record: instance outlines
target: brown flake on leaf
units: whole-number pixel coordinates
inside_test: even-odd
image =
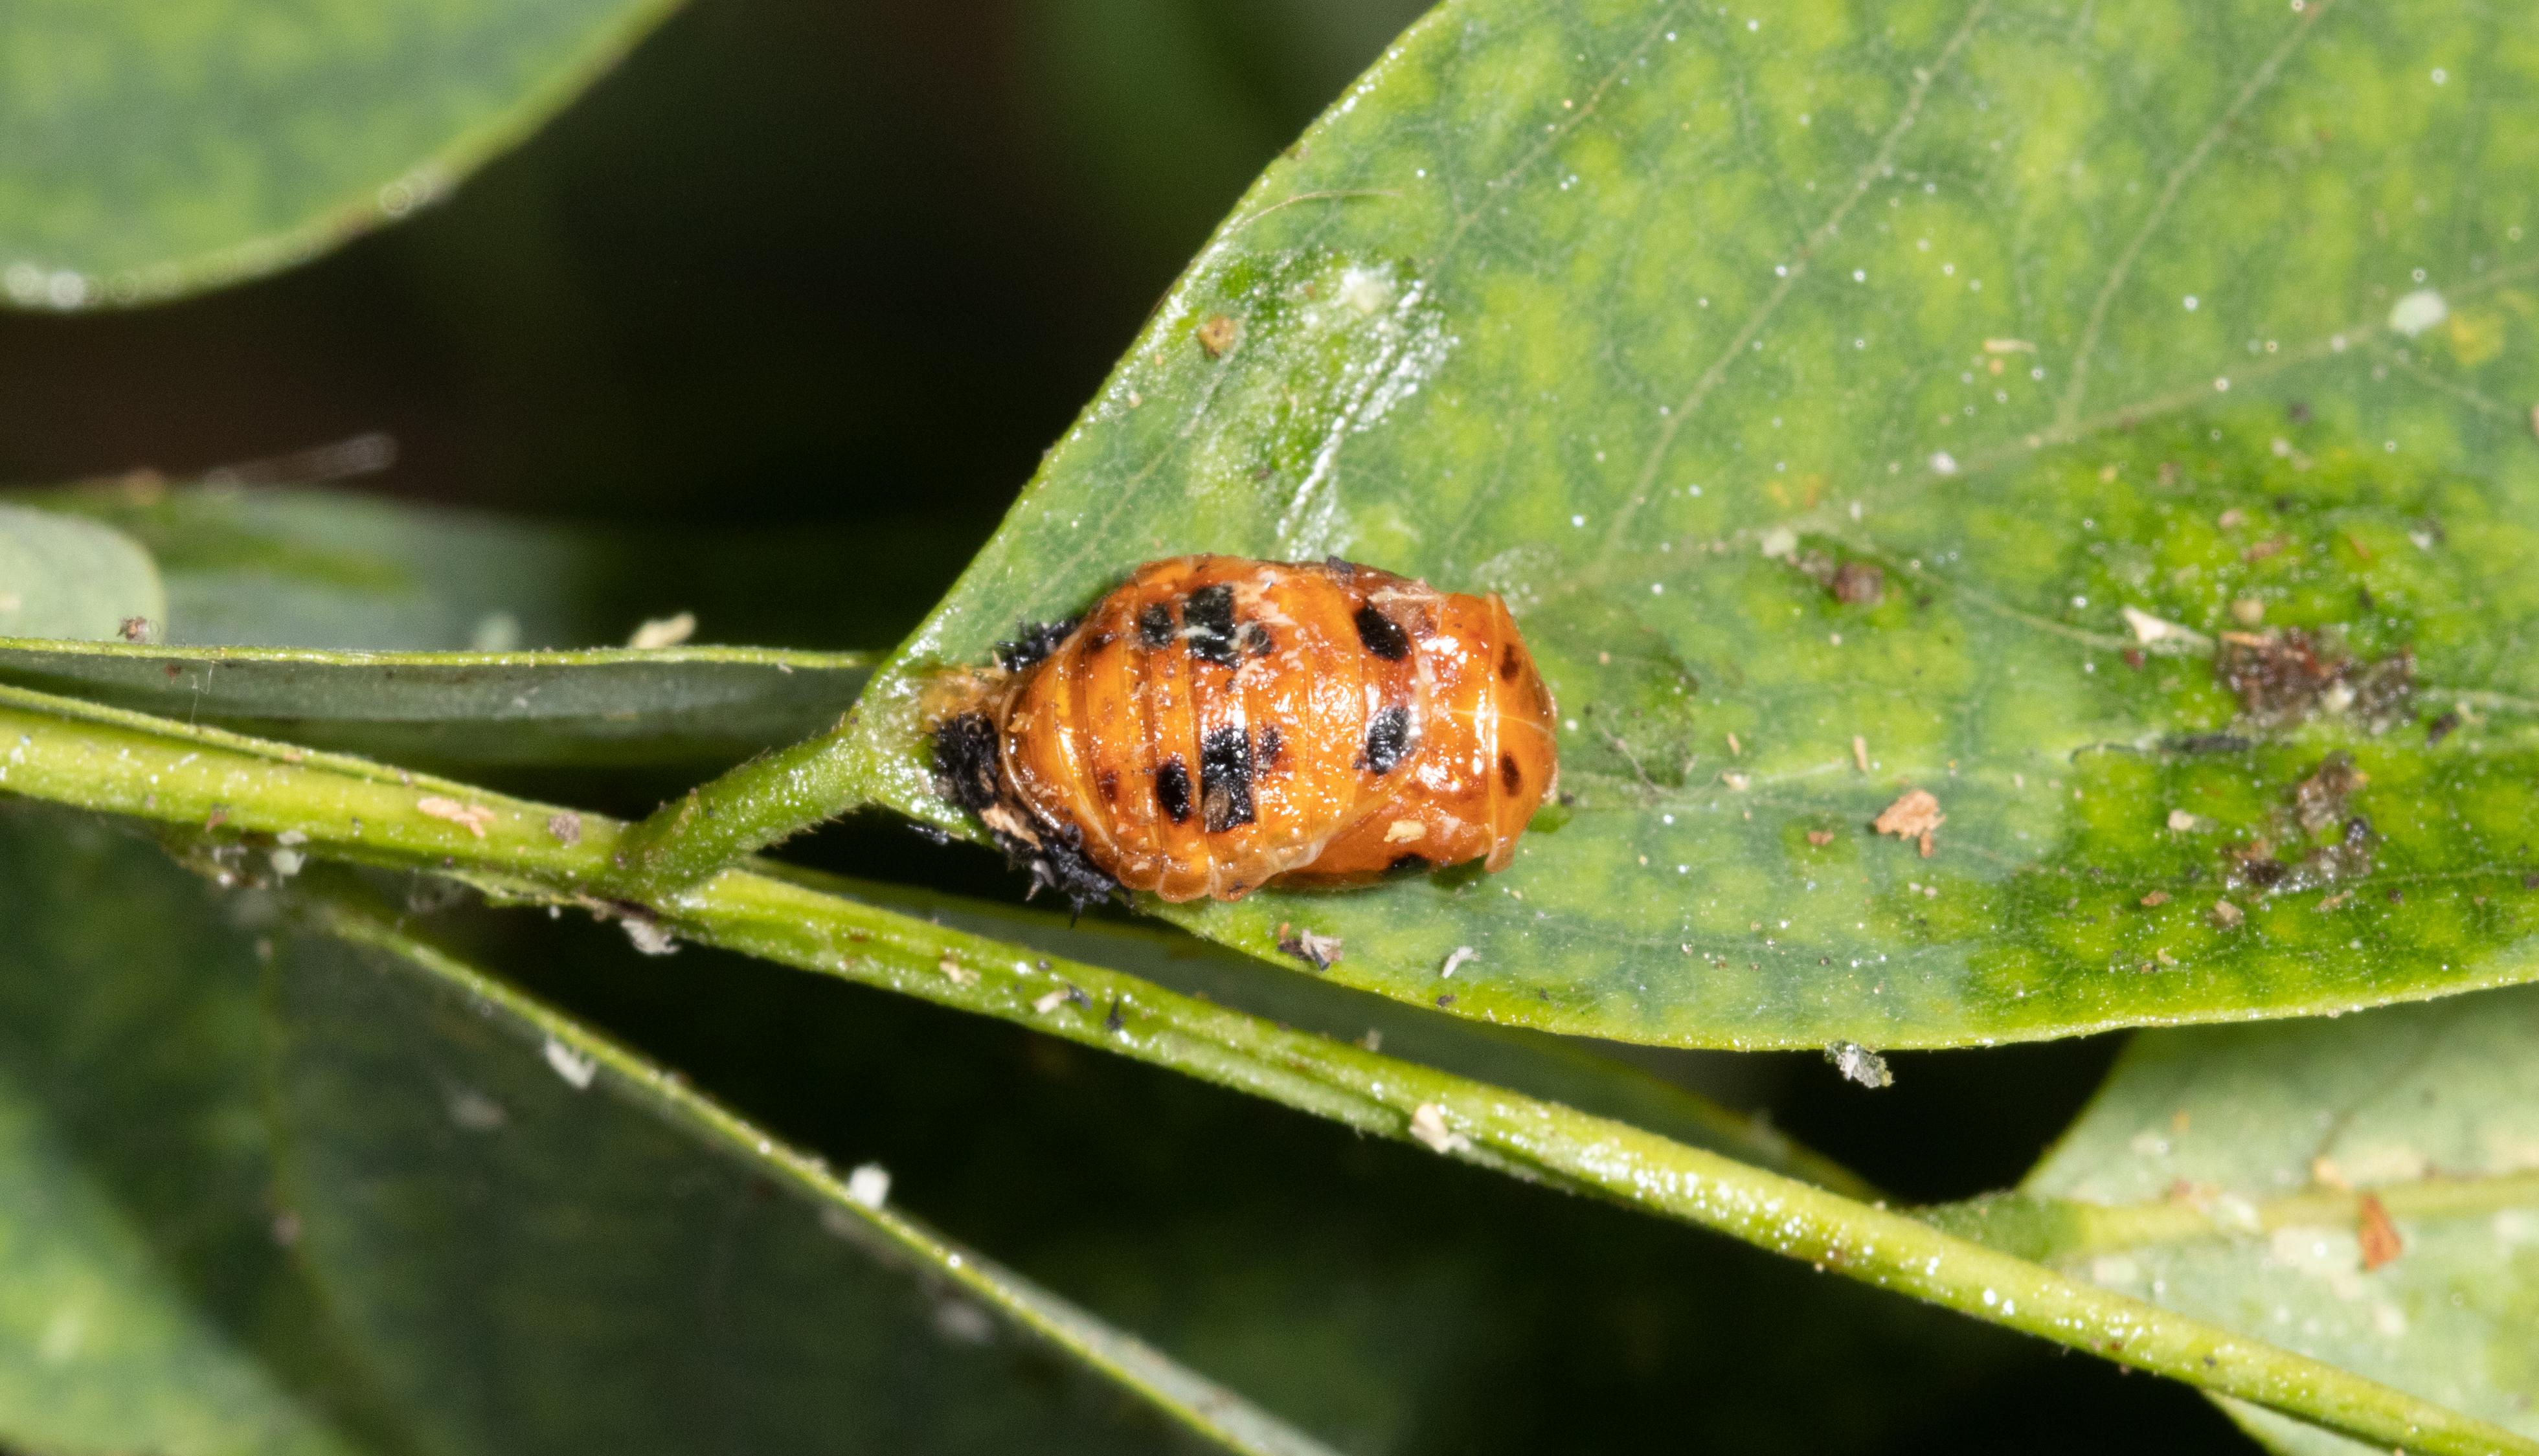
[[[1342,956],[1342,942],[1340,938],[1308,931],[1296,931],[1287,922],[1281,922],[1277,931],[1277,949],[1282,953],[1304,961],[1319,970],[1329,968],[1339,961]]]
[[[1822,847],[1831,843],[1835,836],[1834,832],[1829,830],[1809,830],[1806,834],[1809,844],[1818,847]]]
[[[1219,313],[1209,318],[1196,330],[1196,340],[1202,351],[1210,361],[1219,358],[1230,349],[1238,334],[1238,325],[1232,317]]]
[[[1921,856],[1928,859],[1935,850],[1934,830],[1947,821],[1935,796],[1926,790],[1912,789],[1904,793],[1877,817],[1872,826],[1875,832],[1917,841]]]
[[[2216,656],[2216,676],[2238,699],[2243,719],[2260,727],[2292,727],[2321,713],[2349,713],[2372,733],[2380,733],[2405,717],[2413,692],[2414,659],[2410,648],[2368,663],[2352,657],[2334,640],[2298,628],[2262,632],[2222,632]]]
[[[2171,896],[2165,892],[2156,890],[2142,896],[2139,903],[2146,907],[2155,907],[2167,903]]]
[[[2368,781],[2368,775],[2360,769],[2349,753],[2338,751],[2326,755],[2312,773],[2299,782],[2294,795],[2296,816],[2302,829],[2314,834],[2337,825],[2346,818],[2349,797]]]
[[[462,826],[476,838],[486,837],[486,827],[497,819],[497,812],[488,806],[469,804],[443,796],[427,796],[417,801],[415,808],[421,814]]]
[[[1839,562],[1822,551],[1811,551],[1794,560],[1794,564],[1842,604],[1876,606],[1884,599],[1884,568],[1870,563],[1856,560]]]
[[[2369,780],[2349,755],[2341,751],[2329,754],[2292,789],[2289,807],[2277,810],[2271,834],[2310,844],[2297,862],[2278,859],[2274,837],[2264,836],[2225,849],[2226,879],[2234,886],[2271,893],[2291,893],[2362,878],[2373,871],[2378,836],[2367,815],[2352,812],[2349,798]],[[2345,900],[2342,894],[2320,904],[2329,909]]]
[[[2367,1271],[2376,1270],[2396,1260],[2403,1251],[2403,1240],[2380,1200],[2373,1194],[2364,1193],[2358,1202],[2358,1238],[2363,1268]]]
[[[2244,922],[2244,911],[2227,899],[2216,899],[2211,914],[2212,920],[2219,928],[2228,929],[2235,928]]]

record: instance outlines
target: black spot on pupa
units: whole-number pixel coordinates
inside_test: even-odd
[[[1430,867],[1431,862],[1423,856],[1416,854],[1404,854],[1395,858],[1387,867],[1387,873],[1407,871],[1415,868],[1424,870]]]
[[[1116,769],[1104,768],[1097,772],[1095,778],[1095,786],[1106,803],[1116,803],[1119,789],[1119,777]]]
[[[1202,739],[1201,753],[1201,792],[1203,827],[1209,832],[1219,832],[1256,822],[1252,788],[1254,769],[1253,744],[1245,727],[1228,725],[1209,730]]]
[[[1140,642],[1149,649],[1159,649],[1168,645],[1174,638],[1176,628],[1171,609],[1167,604],[1157,603],[1146,607],[1138,618],[1137,624]]]
[[[1173,823],[1182,824],[1189,820],[1192,810],[1192,787],[1187,767],[1178,756],[1166,760],[1156,771],[1155,794],[1158,805]]]
[[[1410,744],[1410,723],[1407,706],[1395,705],[1379,710],[1369,725],[1359,765],[1380,775],[1391,772],[1407,755]]]
[[[1007,672],[1018,672],[1049,657],[1075,629],[1077,620],[1069,620],[1037,624],[1018,624],[1018,638],[998,643],[995,650],[995,661]]]
[[[1238,625],[1234,634],[1234,646],[1244,655],[1257,658],[1269,655],[1273,647],[1271,635],[1267,628],[1257,622],[1246,621]]]
[[[1502,680],[1513,681],[1517,679],[1521,670],[1520,660],[1515,645],[1511,643],[1503,647],[1498,672]]]
[[[1343,583],[1352,580],[1359,568],[1356,564],[1335,555],[1326,556],[1324,563],[1325,570],[1335,579]]]
[[[1258,767],[1265,772],[1284,768],[1283,757],[1284,739],[1278,728],[1273,725],[1266,725],[1261,732],[1258,751]]]
[[[1523,775],[1519,764],[1512,755],[1502,753],[1499,759],[1499,771],[1503,787],[1511,796],[1522,791]]]
[[[939,725],[933,735],[933,767],[938,788],[945,798],[972,814],[981,813],[998,799],[1000,768],[996,726],[984,712],[958,714]]]
[[[1083,655],[1088,658],[1101,652],[1116,640],[1115,634],[1107,631],[1093,633],[1087,637],[1082,648]]]
[[[1399,661],[1407,656],[1410,642],[1402,628],[1371,604],[1360,608],[1355,615],[1354,621],[1362,645],[1375,656],[1388,661]]]
[[[1225,582],[1192,593],[1184,602],[1182,612],[1190,653],[1195,657],[1230,667],[1237,663],[1233,602],[1233,587]]]

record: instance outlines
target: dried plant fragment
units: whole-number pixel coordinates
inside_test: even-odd
[[[1927,790],[1913,789],[1904,793],[1878,816],[1871,826],[1876,832],[1917,841],[1921,856],[1928,859],[1935,850],[1935,829],[1947,821],[1940,809],[1936,797]]]

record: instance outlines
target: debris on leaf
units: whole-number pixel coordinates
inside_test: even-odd
[[[2265,604],[2261,598],[2243,597],[2232,601],[2229,609],[2232,619],[2243,627],[2254,628],[2264,622]]]
[[[1851,738],[1851,746],[1854,762],[1858,770],[1864,774],[1870,771],[1869,756],[1865,736],[1856,734]]]
[[[2397,1259],[2403,1251],[2403,1240],[2380,1200],[2370,1192],[2361,1195],[2358,1206],[2358,1238],[2363,1268],[2367,1271],[2376,1270]]]
[[[469,804],[442,796],[428,796],[418,800],[415,809],[424,815],[462,826],[476,838],[486,838],[486,827],[498,818],[496,811],[486,806]]]
[[[1472,946],[1458,946],[1446,959],[1440,971],[1441,978],[1451,978],[1462,965],[1477,958],[1477,951]]]
[[[122,620],[119,625],[119,633],[127,642],[143,642],[152,639],[154,625],[147,617],[133,616]]]
[[[937,960],[936,969],[956,985],[967,987],[976,985],[979,979],[977,971],[962,965],[952,953],[947,952]]]
[[[561,811],[548,818],[545,827],[549,835],[561,843],[569,846],[578,844],[582,838],[583,825],[581,815],[572,811]]]
[[[2244,911],[2227,899],[2217,899],[2212,909],[2212,919],[2217,926],[2224,929],[2235,928],[2244,921]]]
[[[2171,810],[2166,819],[2166,827],[2170,831],[2179,833],[2190,832],[2197,828],[2200,822],[2196,816],[2185,810]]]
[[[646,620],[631,634],[627,646],[640,650],[668,648],[684,643],[693,635],[698,622],[693,613],[683,611],[667,618]]]
[[[1836,836],[1832,830],[1808,830],[1805,837],[1812,846],[1822,847],[1831,843]]]
[[[2404,648],[2377,661],[2364,662],[2349,656],[2332,640],[2298,628],[2261,633],[2226,632],[2221,637],[2215,669],[2224,686],[2239,698],[2243,718],[2262,727],[2292,727],[2318,713],[2348,713],[2376,735],[2404,718],[2414,690],[2412,650]]]
[[[1304,961],[1319,970],[1329,968],[1342,959],[1342,942],[1340,938],[1308,931],[1295,931],[1286,921],[1278,925],[1276,946],[1280,952]]]
[[[2462,724],[2462,716],[2456,709],[2444,711],[2428,725],[2426,747],[2436,747]]]
[[[1922,857],[1929,858],[1934,850],[1934,830],[1946,821],[1935,796],[1926,790],[1914,789],[1906,792],[1897,799],[1873,822],[1873,829],[1880,834],[1894,834],[1900,838],[1916,840]]]
[[[849,1173],[845,1193],[849,1200],[868,1210],[879,1211],[886,1202],[891,1184],[891,1176],[883,1166],[872,1161],[858,1165]]]
[[[2185,627],[2132,607],[2126,607],[2121,610],[2123,618],[2139,643],[2149,647],[2171,642],[2186,646],[2204,646],[2208,640],[2200,633]]]
[[[577,1052],[560,1041],[550,1037],[543,1043],[542,1056],[554,1072],[576,1091],[587,1090],[595,1079],[597,1064],[594,1058]]]
[[[668,930],[648,914],[637,912],[625,912],[620,921],[630,941],[640,953],[649,956],[667,956],[677,953],[678,946]]]
[[[2345,819],[2350,796],[2368,782],[2368,775],[2362,771],[2348,753],[2341,751],[2329,753],[2311,773],[2297,784],[2294,795],[2295,814],[2302,829],[2313,834],[2329,829]]]
[[[2171,896],[2165,892],[2155,890],[2141,897],[2140,904],[2146,907],[2155,907],[2167,903]]]
[[[1440,1155],[1467,1150],[1471,1145],[1469,1139],[1448,1129],[1442,1109],[1437,1103],[1421,1103],[1413,1110],[1407,1129],[1410,1136]]]
[[[1200,347],[1209,360],[1219,359],[1234,344],[1238,331],[1237,322],[1229,315],[1219,314],[1209,318],[1196,330],[1195,337]]]
[[[1855,1042],[1836,1041],[1823,1048],[1825,1059],[1837,1068],[1843,1077],[1866,1088],[1881,1089],[1892,1086],[1893,1079],[1890,1069],[1883,1056]]]

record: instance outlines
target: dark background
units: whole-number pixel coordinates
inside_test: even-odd
[[[671,606],[698,605],[707,639],[885,647],[942,592],[1200,241],[1254,175],[1421,7],[1405,0],[1070,0],[983,4],[696,0],[586,99],[436,210],[290,274],[174,305],[84,318],[0,314],[0,483],[39,485],[148,466],[177,477],[379,430],[398,441],[398,463],[362,490],[627,529],[687,554]],[[1502,1181],[1203,1087],[990,1024],[706,953],[633,965],[613,938],[509,923],[504,964],[840,1161],[880,1157],[926,1216],[1322,1432],[1403,1451],[1717,1449],[2248,1449],[2217,1413],[2187,1391],[1832,1281],[1700,1233]],[[1895,1057],[1896,1088],[1868,1093],[1811,1058],[1631,1054],[1662,1073],[1733,1094],[1907,1199],[1955,1198],[2013,1181],[2078,1107],[2117,1048],[2106,1038],[2046,1047]],[[830,866],[1002,896],[1018,885],[988,857],[870,821],[834,827],[798,851]],[[1275,1353],[1227,1334],[1249,1328],[1374,1354],[1338,1381],[1324,1352]],[[585,801],[642,800],[658,785],[582,785]]]

